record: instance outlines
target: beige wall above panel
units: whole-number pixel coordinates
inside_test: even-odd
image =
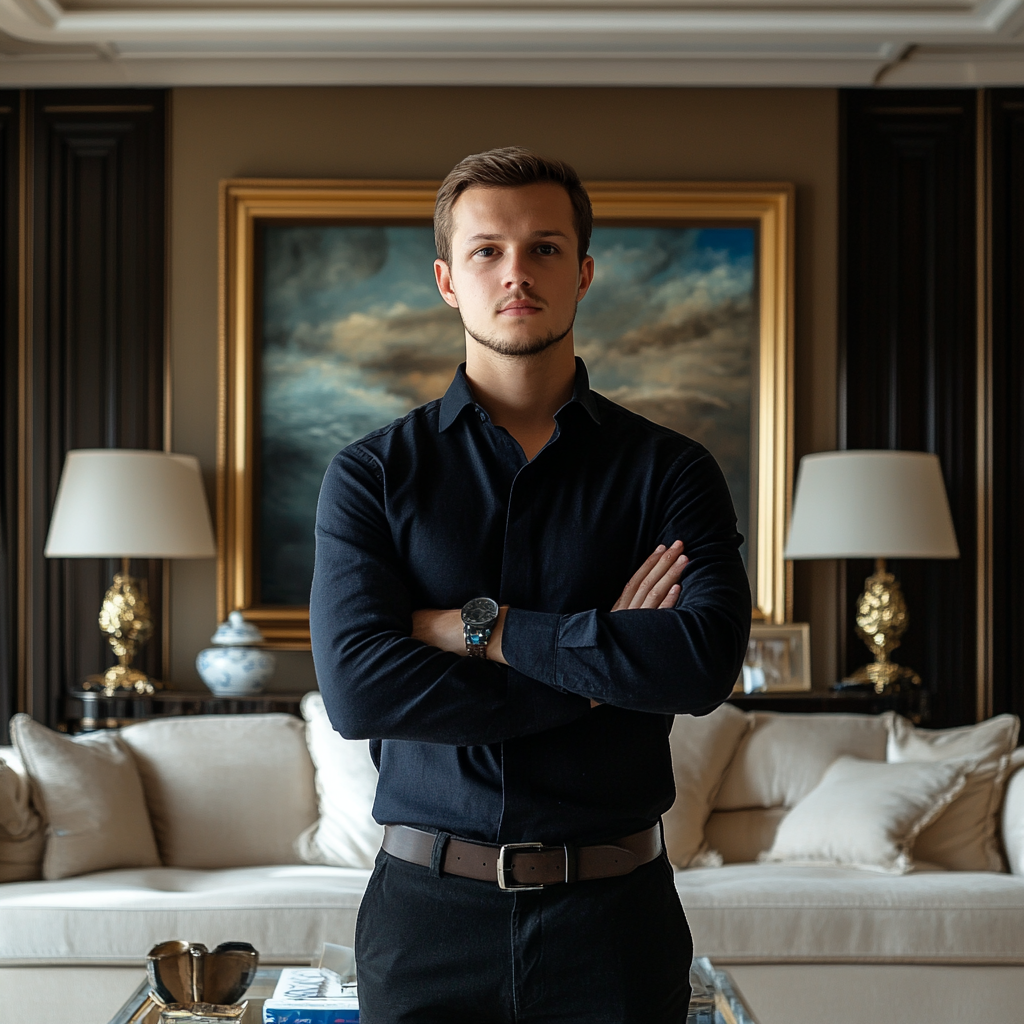
[[[524,88],[395,88],[210,88],[173,91],[171,162],[171,349],[174,450],[198,455],[213,497],[217,424],[217,190],[220,179],[245,176],[356,178],[441,178],[464,154],[516,143],[570,161],[585,179],[778,180],[795,182],[797,211],[796,455],[835,447],[838,101],[834,90],[756,90]],[[192,662],[216,626],[214,564],[172,564],[171,679],[175,685],[200,687]],[[835,679],[836,605],[833,562],[801,564],[796,571],[795,618],[810,622],[815,686],[826,686]],[[308,654],[279,655],[279,688],[305,688],[314,682]]]

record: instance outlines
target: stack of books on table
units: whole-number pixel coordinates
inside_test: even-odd
[[[335,972],[324,968],[283,968],[273,995],[265,1001],[263,1009],[263,1024],[348,1024],[359,1021],[358,997],[355,982],[343,982]]]

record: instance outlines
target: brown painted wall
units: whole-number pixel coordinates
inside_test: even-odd
[[[217,417],[217,189],[220,179],[239,176],[441,178],[461,156],[495,146],[517,144],[570,161],[585,179],[780,180],[795,182],[797,194],[796,454],[835,448],[838,100],[834,90],[770,90],[479,88],[210,88],[173,91],[171,161],[171,268],[170,321],[174,450],[199,456],[213,494]],[[215,570],[212,562],[179,562],[172,565],[171,680],[178,686],[200,686],[192,661],[215,627]],[[795,617],[810,622],[815,686],[825,687],[835,679],[836,602],[833,563],[797,563]],[[309,656],[293,653],[279,658],[278,688],[306,688],[314,683]]]

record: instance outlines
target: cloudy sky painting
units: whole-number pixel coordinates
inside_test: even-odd
[[[260,583],[263,604],[307,605],[313,564],[313,526],[317,496],[324,471],[338,449],[443,393],[466,352],[459,314],[442,303],[433,280],[433,229],[419,226],[267,226],[264,233],[261,427]],[[575,329],[576,351],[586,362],[594,388],[625,407],[701,441],[718,457],[732,490],[743,534],[747,533],[750,481],[751,356],[757,335],[753,228],[604,227],[595,229],[591,249],[597,267],[594,285],[579,307]]]

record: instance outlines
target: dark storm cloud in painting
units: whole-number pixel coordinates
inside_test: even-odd
[[[324,471],[338,449],[443,393],[466,352],[459,314],[442,303],[433,280],[433,235],[430,227],[268,227],[264,234],[260,533],[261,599],[266,604],[306,605],[312,573],[315,506]],[[575,330],[576,350],[587,363],[593,387],[618,403],[704,443],[721,462],[736,502],[741,532],[747,531],[750,481],[751,356],[756,338],[752,228],[697,229],[629,227],[595,229],[591,247],[598,268],[593,287],[579,307]]]

